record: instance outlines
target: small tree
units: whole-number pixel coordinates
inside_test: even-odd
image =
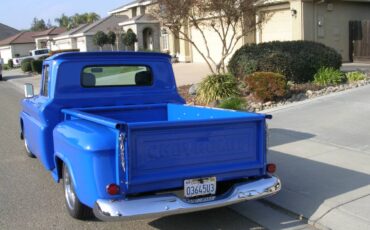
[[[108,37],[103,31],[99,31],[94,35],[93,40],[94,44],[100,48],[100,51],[102,51],[104,45],[108,43]]]
[[[107,35],[107,43],[111,45],[112,52],[114,50],[114,46],[116,43],[116,36],[115,32],[111,31],[109,31]]]
[[[31,25],[31,29],[29,30],[34,31],[42,31],[48,29],[46,24],[44,20],[43,19],[39,19],[35,17],[33,20],[33,21]]]
[[[128,47],[129,50],[134,50],[134,45],[137,41],[137,36],[130,28],[127,32],[122,35],[122,43],[127,47]]]
[[[265,16],[262,14],[257,22],[256,18],[257,8],[260,0],[205,0],[180,0],[176,1],[170,0],[158,0],[159,8],[152,11],[155,17],[159,19],[162,25],[166,26],[177,38],[189,42],[199,53],[206,62],[212,73],[226,73],[226,66],[225,61],[235,50],[242,38],[248,35],[256,29],[260,23],[264,21]],[[214,58],[216,55],[211,55],[212,48],[208,42],[206,31],[212,30],[219,40],[222,45],[220,50],[221,54],[219,59]],[[187,32],[191,29],[196,30],[201,36],[201,40],[196,40]],[[205,50],[200,47],[205,45]]]

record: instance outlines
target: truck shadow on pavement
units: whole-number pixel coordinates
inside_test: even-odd
[[[277,166],[277,175],[282,179],[282,191],[278,194],[267,199],[270,202],[299,215],[302,215],[314,223],[320,220],[334,209],[352,200],[362,196],[364,192],[360,192],[360,189],[370,184],[370,175],[349,169],[354,166],[348,160],[348,168],[338,167],[332,162],[340,162],[344,166],[343,161],[352,159],[349,155],[347,159],[336,158],[335,152],[339,148],[333,148],[330,150],[324,150],[320,147],[310,148],[316,144],[315,140],[303,140],[315,137],[316,135],[281,129],[271,129],[270,146],[273,149],[269,151],[268,158],[270,162],[274,162]],[[331,164],[325,163],[330,161]]]
[[[24,74],[26,75],[21,75],[7,76],[3,76],[3,81],[13,80],[18,79],[31,78],[34,76],[32,75],[28,75]]]
[[[166,230],[174,229],[181,230],[186,230],[190,229],[194,230],[217,229],[229,230],[236,229],[234,230],[245,229],[262,229],[258,225],[243,217],[234,211],[228,208],[219,208],[210,210],[186,214],[182,214],[173,216],[165,217],[155,220],[149,223],[149,225],[157,229]]]
[[[291,130],[276,128],[270,128],[269,131],[269,147],[272,147],[290,143],[303,140],[308,139],[315,137],[315,135],[307,133],[300,132]]]

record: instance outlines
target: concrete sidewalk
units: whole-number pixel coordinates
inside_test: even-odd
[[[19,69],[15,69],[11,70],[5,71],[3,73],[3,81],[6,81],[12,84],[19,91],[23,94],[24,86],[24,84],[29,83],[33,84],[35,94],[38,94],[40,91],[40,87],[41,79],[40,75],[34,75],[26,73],[24,73]]]
[[[265,111],[273,114],[274,118],[270,123],[271,132],[269,161],[278,164],[278,174],[283,181],[282,191],[277,195],[267,200],[278,206],[291,211],[308,219],[308,223],[316,227],[324,229],[341,229],[345,230],[352,229],[357,230],[370,228],[370,123],[369,117],[370,111],[370,85],[359,88],[318,98],[283,108],[277,108],[272,111]]]

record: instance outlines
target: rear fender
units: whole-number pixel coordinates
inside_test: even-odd
[[[92,208],[97,199],[111,199],[120,198],[123,196],[110,196],[106,191],[106,185],[116,182],[116,139],[118,131],[92,122],[77,119],[63,122],[56,127],[53,132],[55,151],[54,159],[57,166],[56,172],[53,173],[56,180],[61,179],[62,171],[60,160],[67,166],[70,172],[76,194],[81,202]]]

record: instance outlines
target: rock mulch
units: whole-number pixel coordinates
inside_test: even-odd
[[[312,90],[308,90],[304,93],[293,94],[291,97],[286,100],[275,102],[269,101],[271,102],[261,103],[250,103],[247,109],[249,111],[254,112],[258,112],[264,110],[273,108],[301,101],[326,95],[347,90],[356,88],[370,84],[370,78],[364,80],[351,83],[343,84],[335,86],[330,86],[316,91]]]

